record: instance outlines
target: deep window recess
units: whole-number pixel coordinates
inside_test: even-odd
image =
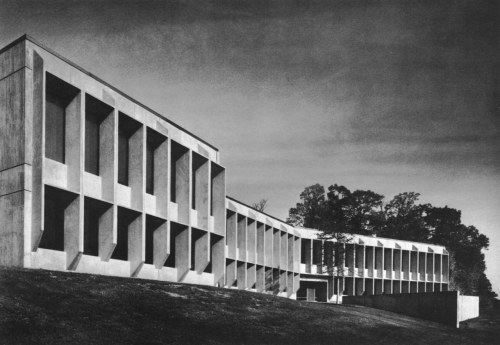
[[[44,221],[44,229],[39,246],[41,248],[64,251],[64,240],[65,216],[66,208],[74,201],[77,196],[75,194],[49,186],[45,186]]]
[[[101,201],[85,197],[84,204],[84,251],[83,253],[87,255],[98,256],[99,238],[99,223],[100,217],[112,206]]]
[[[111,257],[112,259],[123,260],[125,261],[128,260],[128,244],[129,226],[140,214],[140,213],[130,210],[124,208],[118,207],[117,228],[117,244],[115,248]]]
[[[65,164],[65,149],[66,115],[66,108],[79,93],[78,89],[46,72],[46,90],[45,99],[46,103],[45,110],[45,157]]]
[[[155,168],[155,151],[167,138],[155,131],[149,128],[147,130],[146,160],[146,192],[150,194],[154,195],[155,181],[154,182]]]
[[[183,155],[189,152],[189,149],[179,144],[174,141],[171,141],[171,158],[170,167],[171,171],[170,182],[171,186],[170,190],[171,200],[173,202],[177,202],[177,192],[176,188],[177,172],[178,168],[177,163],[178,160],[183,157]]]
[[[99,176],[100,164],[100,125],[105,118],[112,113],[113,108],[91,96],[86,95],[85,100],[85,171]]]
[[[129,163],[130,141],[131,136],[142,126],[139,122],[124,114],[120,113],[119,116],[119,125],[118,148],[118,183],[128,186],[129,182]]]

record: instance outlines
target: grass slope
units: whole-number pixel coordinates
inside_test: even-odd
[[[498,311],[484,319],[476,320],[465,325],[464,329],[457,330],[438,324],[379,310],[361,307],[307,303],[244,291],[221,289],[201,286],[133,279],[37,270],[13,269],[0,268],[0,344],[236,344],[459,344],[488,344],[498,340],[500,335]]]

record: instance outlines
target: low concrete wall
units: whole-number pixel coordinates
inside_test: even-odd
[[[460,296],[458,291],[449,291],[447,292],[413,293],[382,295],[348,296],[343,296],[343,303],[348,304],[353,304],[386,310],[406,315],[447,324],[458,328],[459,322],[479,315],[479,301],[478,297],[470,296]]]
[[[459,296],[458,303],[458,321],[464,321],[469,319],[474,318],[479,316],[479,296]]]

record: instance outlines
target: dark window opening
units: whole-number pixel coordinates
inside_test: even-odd
[[[137,212],[126,209],[119,207],[117,217],[117,244],[115,248],[111,257],[112,259],[128,261],[128,247],[129,225],[140,215]]]
[[[100,125],[105,118],[113,111],[113,108],[91,96],[86,95],[85,100],[85,171],[99,176],[100,164]]]
[[[45,191],[44,222],[44,229],[39,246],[41,248],[50,249],[60,251],[64,251],[64,239],[65,217],[65,210],[76,197],[74,194],[52,187],[46,186]]]
[[[148,215],[146,217],[146,222],[145,245],[145,264],[154,264],[154,233],[165,221],[165,220],[155,217]]]
[[[208,160],[204,157],[194,152],[193,151],[192,158],[192,186],[191,190],[192,194],[192,203],[191,207],[196,210],[196,199],[200,196],[196,194],[200,192],[196,190],[197,180],[197,172]],[[209,177],[204,177],[207,178]]]
[[[191,270],[194,270],[196,266],[196,241],[205,235],[206,233],[200,230],[193,228],[192,227],[191,242]]]
[[[100,201],[86,197],[84,203],[84,254],[89,255],[98,256],[99,238],[99,219],[111,206]]]
[[[147,130],[146,165],[146,192],[154,196],[155,180],[154,178],[155,174],[155,151],[167,138],[160,134],[149,128]]]
[[[119,113],[118,136],[118,183],[128,186],[129,182],[129,163],[130,145],[129,141],[131,136],[138,130],[140,129],[141,125],[139,122],[126,115],[122,113]]]
[[[79,90],[73,86],[63,81],[46,72],[45,117],[45,157],[65,164],[65,148],[66,116],[66,108],[78,94]]]
[[[188,231],[187,230],[186,226],[177,223],[171,222],[170,235],[170,254],[164,265],[164,266],[169,267],[175,268],[176,266],[176,237],[184,231]]]
[[[211,196],[210,205],[210,215],[214,216],[213,215],[213,213],[214,207],[213,209],[214,201],[214,182],[216,177],[223,171],[222,167],[212,162],[211,163],[211,170],[210,189],[210,198]]]
[[[172,202],[176,202],[177,196],[177,192],[176,187],[178,175],[177,177],[177,163],[180,158],[182,158],[184,154],[188,153],[189,150],[185,147],[179,144],[172,140],[171,145],[171,162],[170,167],[171,171],[170,182],[170,197]]]

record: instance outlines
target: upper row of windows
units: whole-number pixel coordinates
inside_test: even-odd
[[[66,141],[75,140],[66,136],[68,118],[67,114],[73,101],[79,92],[77,88],[47,73],[46,80],[45,157],[65,164],[66,156]],[[112,107],[85,93],[85,171],[96,175],[100,175],[100,158],[103,138],[101,124],[113,111]],[[118,123],[118,183],[125,185],[129,185],[130,145],[132,136],[142,127],[141,123],[124,114],[120,113]],[[154,195],[154,182],[155,150],[168,138],[147,127],[146,164],[146,192]]]

